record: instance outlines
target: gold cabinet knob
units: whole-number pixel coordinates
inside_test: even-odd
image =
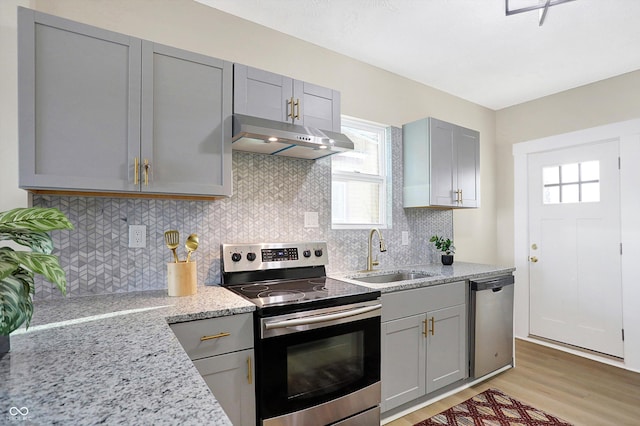
[[[538,262],[538,258],[536,256],[532,256],[531,255],[530,260],[532,263],[536,263]]]

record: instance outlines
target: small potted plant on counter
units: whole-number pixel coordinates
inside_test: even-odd
[[[443,265],[451,265],[454,259],[455,247],[451,239],[435,235],[430,238],[430,242],[434,243],[435,247],[443,253],[441,257],[441,261]]]
[[[63,295],[66,294],[66,276],[56,256],[51,254],[53,250],[53,241],[47,232],[52,230],[73,229],[73,225],[64,214],[57,209],[34,207],[30,208],[18,208],[0,213],[0,240],[10,240],[20,245],[29,247],[31,251],[17,251],[9,247],[0,247],[0,359],[9,349],[9,334],[25,323],[28,328],[33,313],[32,294],[34,294],[34,274],[41,274],[46,279],[56,285]]]

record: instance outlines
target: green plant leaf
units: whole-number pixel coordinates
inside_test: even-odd
[[[29,247],[35,252],[47,254],[51,254],[53,250],[53,242],[51,237],[45,232],[21,231],[13,231],[9,232],[0,232],[0,240],[11,240],[21,245]]]
[[[73,225],[68,219],[60,210],[53,208],[45,208],[33,207],[31,208],[17,208],[4,212],[0,212],[0,232],[15,231],[28,231],[43,232],[60,229],[73,229]]]
[[[26,322],[26,327],[29,327],[33,312],[33,306],[30,294],[33,289],[33,275],[28,271],[21,268],[12,275],[0,280],[0,335],[8,335]]]
[[[0,280],[4,279],[4,278],[9,276],[15,271],[19,268],[19,263],[11,258],[3,256],[1,252],[9,251],[5,249],[10,249],[4,246],[0,251]]]
[[[64,296],[66,293],[66,278],[64,270],[62,269],[56,256],[47,254],[23,252],[19,251],[7,250],[4,247],[0,249],[0,262],[5,261],[14,261],[25,267],[35,273],[42,274],[48,280],[56,285]]]

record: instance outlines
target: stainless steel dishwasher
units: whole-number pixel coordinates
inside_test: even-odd
[[[512,364],[513,360],[513,314],[514,280],[513,274],[502,276],[470,281],[470,301],[471,305],[470,326],[471,335],[470,376],[474,378],[479,378],[500,368]]]

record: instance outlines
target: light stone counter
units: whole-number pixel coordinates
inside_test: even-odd
[[[352,272],[329,274],[332,278],[378,290],[382,293],[386,293],[459,281],[470,279],[478,279],[507,274],[511,274],[516,268],[510,267],[460,262],[455,262],[451,265],[433,264],[412,265],[383,269],[377,269],[373,271],[365,272]],[[378,275],[384,275],[401,271],[404,272],[421,273],[430,276],[422,278],[385,283],[370,283],[359,281],[355,278],[368,277]]]
[[[196,295],[184,297],[168,297],[165,291],[157,291],[85,297],[36,302],[31,328],[17,330],[11,336],[11,352],[0,361],[0,424],[71,425],[101,424],[148,425],[230,425],[228,418],[212,394],[169,327],[171,323],[251,312],[256,308],[253,304],[221,287],[199,287]]]

